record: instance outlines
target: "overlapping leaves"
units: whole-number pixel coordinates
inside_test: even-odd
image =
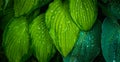
[[[46,13],[46,22],[48,29],[49,27],[49,32],[53,40],[53,42],[58,50],[64,57],[68,55],[68,54],[72,49],[76,41],[78,34],[79,30],[77,26],[72,22],[72,18],[71,18],[69,13],[68,10],[68,2],[61,2],[61,0],[55,0],[54,2],[50,4],[48,9]]]
[[[78,40],[77,41],[73,49],[73,51],[71,51],[71,52],[68,56],[64,58],[64,62],[92,62],[96,57],[99,53],[100,51],[100,46],[101,32],[101,28],[100,30],[101,26],[101,23],[98,21],[97,21],[91,30],[87,32],[81,31],[80,31]]]

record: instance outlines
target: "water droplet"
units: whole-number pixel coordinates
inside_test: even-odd
[[[50,11],[53,12],[53,10]]]
[[[41,38],[44,38],[44,35],[42,35]]]
[[[67,30],[67,28],[65,28],[62,33],[65,33]]]
[[[57,12],[58,11],[55,11],[55,15]]]
[[[53,19],[56,17],[52,16],[52,20]]]
[[[113,62],[116,62],[116,60],[113,60]]]
[[[77,44],[78,45],[79,45],[78,41]]]
[[[66,22],[69,24],[70,24],[70,21]]]
[[[91,39],[91,37],[88,37],[89,42]]]
[[[82,8],[82,6],[79,7]]]
[[[41,36],[39,36],[39,39],[41,39]]]
[[[40,29],[40,27],[37,28]]]
[[[87,47],[89,47],[88,44]]]
[[[77,1],[78,3],[78,0]]]
[[[62,28],[61,24],[59,28],[61,29]]]
[[[42,30],[42,35],[44,33]]]
[[[93,47],[94,47],[94,45],[90,45]]]
[[[45,44],[45,42],[42,43]]]
[[[85,9],[88,11],[88,8]]]
[[[72,53],[72,56],[74,56],[74,53]]]
[[[44,27],[42,27],[42,30],[44,30]]]
[[[76,41],[76,39],[73,40]]]
[[[80,35],[84,35],[83,31],[82,33],[81,31]]]

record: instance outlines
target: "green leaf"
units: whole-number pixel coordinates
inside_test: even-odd
[[[120,0],[111,0],[111,1],[108,5],[108,9],[114,17],[120,19]]]
[[[76,24],[81,30],[86,30],[84,31],[89,30],[90,30],[95,22],[97,17],[97,0],[70,0],[70,12],[73,19],[73,20]]]
[[[24,61],[26,56],[27,58],[29,47],[29,41],[28,28],[27,29],[28,25],[26,21],[26,18],[25,17],[21,17],[19,18],[15,18],[11,20],[12,21],[7,24],[9,25],[7,25],[5,30],[3,34],[3,44],[2,42],[5,52],[5,53],[9,61],[10,62],[21,62],[22,60],[23,59]],[[22,58],[24,57],[24,59]]]
[[[106,16],[112,18],[120,19],[120,0],[108,0],[107,3],[104,4],[100,3],[99,4],[99,5]]]
[[[32,47],[34,56],[36,56],[36,58],[37,58],[39,62],[47,62],[52,58],[55,53],[55,47],[53,43],[53,41],[49,34],[49,32],[46,26],[45,21],[45,16],[46,15],[42,14],[38,16],[37,16],[30,25],[30,31],[32,42]]]
[[[120,26],[117,21],[116,19],[106,18],[105,19],[102,26],[102,41],[101,42],[103,55],[106,61],[107,62],[119,62],[120,60]]]
[[[68,54],[72,49],[77,39],[78,34],[79,30],[77,26],[72,22],[72,18],[71,18],[69,13],[68,12],[68,3],[66,2],[62,3],[61,0],[55,0],[54,2],[50,4],[48,9],[46,13],[46,21],[45,19],[47,27],[49,28],[49,32],[52,38],[55,45],[58,50],[64,57],[68,55]]]
[[[70,54],[66,57],[64,57],[64,62],[93,62],[93,61],[100,52],[100,43],[101,35],[101,31],[100,27],[101,29],[101,25],[100,21],[97,21],[91,30],[86,32],[84,31],[80,31],[78,40],[77,41],[73,49]]]
[[[14,0],[14,6],[15,16],[17,17],[23,15],[28,15],[29,13],[37,8],[39,8],[46,4],[50,2],[52,0]]]

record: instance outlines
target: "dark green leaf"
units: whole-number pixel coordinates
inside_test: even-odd
[[[116,19],[106,18],[103,23],[102,28],[102,41],[101,42],[103,55],[106,61],[107,62],[119,62],[120,60],[120,27]]]

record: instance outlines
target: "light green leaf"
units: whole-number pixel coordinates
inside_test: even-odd
[[[37,16],[30,25],[30,31],[32,42],[32,47],[34,56],[38,59],[39,62],[49,62],[49,61],[53,56],[55,53],[55,47],[53,43],[53,41],[49,34],[49,32],[46,26],[45,21],[45,16],[46,15],[42,14],[38,16]]]
[[[73,20],[81,30],[87,30],[91,29],[96,20],[97,16],[97,0],[70,0],[70,12],[73,19]]]
[[[66,2],[62,3],[61,0],[55,0],[54,2],[50,4],[46,14],[46,21],[45,19],[48,29],[49,27],[49,32],[52,38],[55,45],[58,50],[64,57],[68,55],[68,54],[72,49],[75,43],[78,36],[79,29],[78,28],[72,21],[72,17],[71,19],[69,12],[68,11],[68,3]]]
[[[26,20],[26,18],[25,17],[21,17],[19,18],[15,18],[10,21],[12,22],[8,22],[10,23],[6,26],[6,28],[4,32],[3,39],[3,44],[2,42],[5,52],[5,53],[7,57],[9,62],[21,62],[24,56],[24,61],[26,56],[27,58],[29,47],[29,41],[28,28],[27,29],[28,26]]]

